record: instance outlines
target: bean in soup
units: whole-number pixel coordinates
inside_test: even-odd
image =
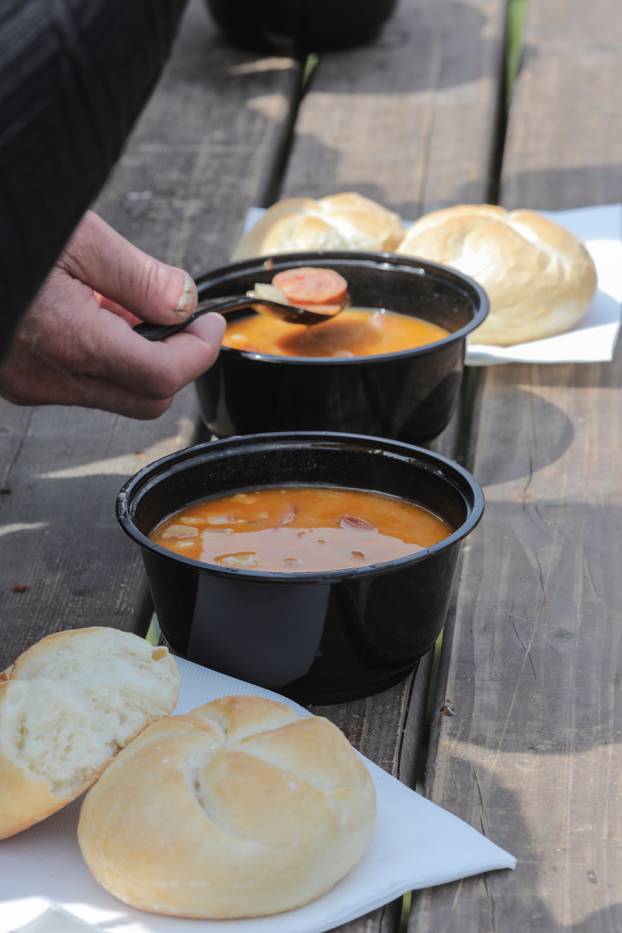
[[[286,486],[277,488],[264,488],[203,500],[181,510],[166,519],[153,530],[150,536],[154,542],[170,550],[204,563],[239,569],[276,572],[319,572],[364,566],[410,555],[447,537],[453,530],[446,521],[423,507],[412,502],[379,493],[333,487]]]

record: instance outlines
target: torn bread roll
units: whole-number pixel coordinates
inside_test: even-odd
[[[152,912],[181,917],[223,919],[266,915],[299,907],[329,890],[359,862],[372,838],[375,816],[375,792],[369,773],[342,733],[325,718],[300,716],[286,705],[258,697],[229,696],[153,725],[119,754],[85,798],[79,821],[78,838],[82,853],[93,876],[111,893],[129,905]]]
[[[410,228],[399,247],[398,252],[446,264],[474,278],[487,291],[491,307],[488,317],[471,335],[470,342],[474,344],[512,345],[544,338],[572,329],[584,315],[596,290],[596,270],[588,251],[569,231],[536,212],[528,210],[507,211],[503,208],[486,204],[457,206],[426,214]]]
[[[179,674],[176,664],[166,648],[155,648],[143,639],[131,634],[105,627],[94,627],[62,632],[44,638],[21,655],[3,675],[0,684],[0,838],[8,837],[38,822],[66,805],[92,784],[115,754],[148,725],[171,711],[176,704],[179,688]]]
[[[404,233],[399,216],[373,201],[355,193],[350,192],[329,196],[316,200],[309,198],[289,198],[276,203],[262,217],[241,239],[231,258],[236,260],[288,252],[329,250],[378,251],[392,251],[399,245]]]

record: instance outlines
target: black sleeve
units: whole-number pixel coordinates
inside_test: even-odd
[[[0,0],[0,356],[5,352],[20,316],[27,308],[87,207],[100,191],[136,119],[153,88],[166,59],[186,0]]]

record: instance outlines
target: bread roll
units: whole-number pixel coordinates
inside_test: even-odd
[[[308,198],[293,198],[282,200],[271,207],[251,230],[243,236],[231,258],[238,260],[259,256],[298,251],[333,250],[377,251],[394,250],[403,238],[403,230],[399,216],[373,201],[355,193],[342,193],[315,200]]]
[[[462,205],[434,212],[424,216],[409,229],[397,252],[447,264],[473,277],[487,292],[491,305],[490,315],[471,335],[470,342],[480,344],[511,345],[547,337],[573,328],[585,314],[596,288],[596,272],[592,259],[583,245],[567,230],[536,212],[527,210],[508,211],[492,205]]]
[[[371,841],[375,814],[375,791],[367,769],[337,727],[319,717],[301,717],[285,705],[256,697],[230,695],[185,714],[160,720],[122,751],[85,798],[78,827],[79,844],[91,873],[107,890],[125,903],[147,911],[182,917],[223,919],[265,915],[298,907],[332,888],[360,859]]]
[[[179,690],[179,675],[176,664],[166,648],[155,648],[139,637],[110,628],[94,627],[63,632],[46,637],[22,654],[2,676],[0,684],[0,838],[11,836],[57,811],[90,786],[117,751],[148,725],[174,708]]]

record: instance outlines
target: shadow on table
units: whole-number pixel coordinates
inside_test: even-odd
[[[620,202],[622,188],[622,165],[616,152],[612,150],[610,162],[565,168],[554,166],[550,168],[509,173],[504,176],[501,194],[501,201],[511,207],[530,208],[538,210],[560,210],[560,204],[574,208]]]
[[[322,87],[312,86],[315,92],[322,93],[324,89],[331,94],[411,94],[431,89],[441,89],[475,81],[483,77],[484,69],[497,61],[498,41],[484,35],[488,25],[486,17],[471,4],[464,2],[423,2],[419,0],[401,0],[394,15],[375,42],[352,49],[323,54],[321,58],[322,73],[326,76]]]
[[[612,838],[609,850],[612,860],[608,863],[599,838],[586,839],[579,826],[570,825],[564,830],[548,826],[545,800],[534,801],[531,816],[527,817],[516,794],[496,779],[492,770],[463,758],[452,757],[447,764],[446,786],[459,789],[453,803],[445,799],[440,802],[500,846],[509,850],[519,860],[515,871],[496,871],[413,894],[409,933],[420,933],[441,930],[445,933],[483,933],[496,930],[507,932],[536,929],[545,933],[562,930],[566,933],[608,933],[622,929],[622,902],[616,901],[619,896],[619,868]],[[584,918],[567,924],[558,918],[562,914]]]
[[[487,418],[487,408],[478,413],[477,400],[471,443],[477,446],[477,462],[476,477],[483,486],[494,486],[524,477],[527,488],[534,473],[550,465],[564,455],[572,445],[575,435],[572,422],[562,409],[533,392],[518,387],[513,380],[514,365],[509,365],[495,368],[503,371],[494,377],[503,380],[502,385],[494,384],[495,421],[494,445],[480,442],[481,438],[488,439],[487,424],[480,423],[477,418]],[[516,446],[516,434],[531,435],[520,423],[518,419],[536,424],[546,424],[547,430],[545,437],[538,436],[538,444],[523,449]],[[479,375],[481,388],[481,380],[488,377],[482,371]]]
[[[346,185],[413,220],[420,212],[423,199],[429,208],[445,206],[445,202],[436,201],[426,182],[429,174],[429,148],[436,110],[448,121],[443,106],[454,106],[451,88],[464,95],[468,114],[481,110],[479,85],[488,82],[494,86],[498,78],[501,44],[495,26],[475,6],[467,3],[402,0],[394,17],[374,44],[322,57],[309,90],[315,98],[313,113],[318,122],[327,113],[327,126],[314,126],[303,106],[294,146],[295,166],[287,181],[287,194],[317,196],[344,190],[344,176],[352,178]],[[332,147],[332,134],[337,136],[341,127],[330,119],[331,98],[344,108],[344,123],[354,151],[362,148],[365,153],[364,172],[355,154],[353,171],[343,165],[349,160],[342,141]],[[454,200],[481,201],[487,180],[477,176]],[[357,109],[359,118],[368,121],[369,126],[351,128],[347,96],[358,96],[366,103]],[[391,200],[387,199],[386,160],[392,164]],[[402,123],[408,127],[407,133],[396,130]],[[465,142],[467,151],[480,143]],[[486,171],[482,158],[482,175]]]
[[[622,709],[619,607],[622,603],[622,581],[616,543],[622,527],[622,507],[576,502],[570,508],[561,491],[558,499],[540,499],[533,503],[491,502],[480,526],[466,544],[450,642],[451,669],[445,696],[439,699],[439,708],[449,700],[455,715],[440,719],[444,743],[459,743],[489,750],[491,755],[558,756],[562,765],[571,756],[586,779],[606,763],[605,752],[616,751],[618,761],[622,763]]]

